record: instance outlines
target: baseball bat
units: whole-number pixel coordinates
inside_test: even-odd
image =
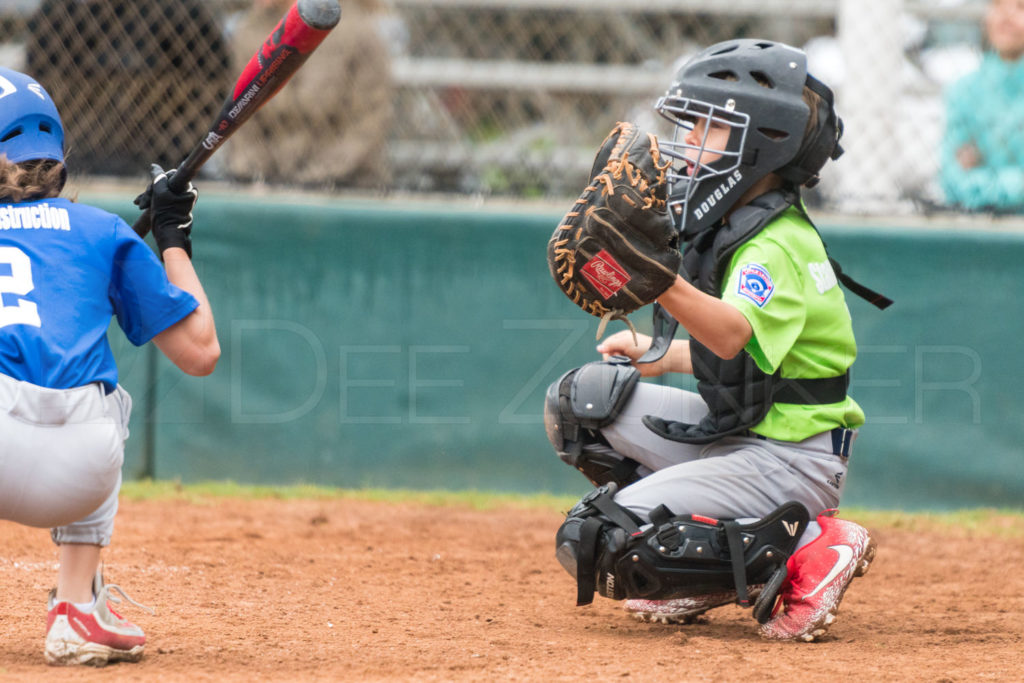
[[[341,10],[338,0],[297,0],[276,26],[246,65],[205,136],[194,147],[169,181],[169,187],[176,192],[183,192],[201,167],[227,139],[245,123],[254,113],[278,92],[337,24],[340,18]],[[145,210],[132,227],[143,238],[151,228],[151,211]]]

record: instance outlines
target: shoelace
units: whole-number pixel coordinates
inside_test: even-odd
[[[96,598],[97,602],[101,600],[105,601],[109,600],[119,605],[122,601],[120,598],[113,596],[110,591],[115,590],[128,602],[146,611],[152,615],[155,615],[155,610],[136,601],[132,598],[117,584],[103,584]]]
[[[604,313],[601,318],[596,335],[596,339],[601,340],[607,325],[610,320],[622,320],[628,327],[632,334],[634,345],[638,345],[637,330],[633,324],[623,313],[622,309],[612,309]]]

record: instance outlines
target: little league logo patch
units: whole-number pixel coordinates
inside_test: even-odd
[[[583,275],[606,301],[628,283],[631,277],[606,250],[601,250],[580,269]]]
[[[764,267],[755,263],[751,263],[744,266],[741,270],[739,278],[738,294],[749,299],[759,307],[763,307],[771,297],[774,291],[774,284],[770,275]]]

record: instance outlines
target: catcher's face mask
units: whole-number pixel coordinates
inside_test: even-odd
[[[676,226],[686,240],[719,222],[747,190],[770,173],[776,173],[796,188],[819,169],[827,157],[814,153],[809,161],[801,150],[811,110],[803,100],[804,88],[810,85],[804,52],[785,44],[755,39],[736,39],[712,45],[690,58],[679,70],[664,96],[656,104],[659,113],[675,125],[671,142],[661,142],[663,154],[676,159],[674,174],[669,176],[668,204]],[[822,127],[821,144],[813,146],[829,152],[836,143],[835,128],[836,117],[825,115],[830,124]],[[727,126],[731,131],[726,143],[713,151],[704,131]]]
[[[740,195],[731,192],[742,179],[741,165],[750,118],[747,114],[735,111],[735,101],[729,100],[724,107],[680,96],[665,95],[656,105],[659,113],[674,124],[672,141],[660,140],[661,152],[675,161],[668,172],[668,207],[675,220],[677,228],[691,234],[694,227],[706,225],[704,220],[721,201],[730,206]],[[684,221],[690,215],[694,220]]]

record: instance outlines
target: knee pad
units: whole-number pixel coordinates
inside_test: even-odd
[[[751,606],[746,586],[765,584],[754,606],[758,620],[771,609],[776,594],[786,575],[786,563],[810,519],[805,506],[795,502],[784,504],[762,519],[746,524],[694,515],[673,515],[664,505],[651,512],[651,524],[643,524],[635,514],[613,502],[614,487],[600,487],[583,498],[570,512],[556,535],[556,558],[577,581],[577,605],[590,604],[595,592],[612,599],[669,599],[736,589],[740,605]]]
[[[640,479],[636,473],[637,463],[614,452],[601,435],[599,429],[613,422],[618,416],[640,377],[640,372],[623,357],[616,357],[612,360],[592,362],[568,372],[549,387],[545,400],[544,418],[546,433],[556,452],[563,461],[579,470],[595,485],[614,483],[623,486]]]
[[[620,599],[625,597],[617,587],[614,573],[608,574],[600,570],[625,552],[630,535],[640,533],[640,525],[644,523],[638,516],[614,502],[613,497],[618,487],[613,483],[598,487],[584,496],[570,511],[556,534],[556,558],[565,570],[576,579],[578,588],[577,605],[591,604],[595,588],[603,595]]]

